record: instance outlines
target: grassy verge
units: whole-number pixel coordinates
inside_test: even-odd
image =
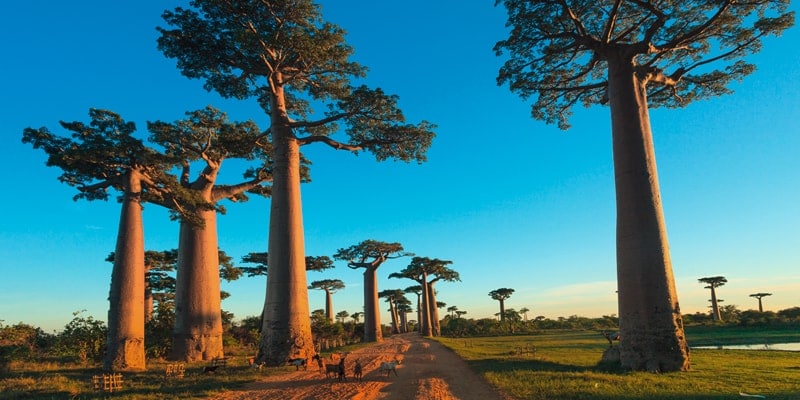
[[[215,374],[202,374],[203,367],[208,366],[208,362],[187,363],[184,379],[167,379],[165,373],[168,362],[160,360],[148,360],[147,371],[138,373],[123,373],[123,388],[120,392],[104,393],[93,389],[92,376],[102,374],[101,370],[94,366],[84,366],[68,363],[51,361],[29,362],[12,362],[9,366],[9,371],[0,372],[0,400],[23,399],[96,399],[145,400],[188,399],[205,399],[216,394],[230,389],[237,388],[266,376],[288,373],[296,370],[293,366],[266,368],[256,370],[248,366],[249,352],[229,352],[227,367],[219,368]],[[336,349],[337,353],[350,351],[366,345],[361,343]],[[323,352],[322,356],[327,357],[330,353]]]
[[[597,332],[589,331],[574,332],[545,331],[540,334],[529,336],[495,337],[460,339],[436,338],[455,351],[491,383],[516,398],[529,400],[544,399],[656,399],[675,400],[679,399],[702,400],[741,398],[739,392],[762,395],[770,399],[800,399],[800,355],[796,352],[732,350],[693,350],[691,356],[692,370],[684,373],[657,374],[614,370],[597,365],[602,353],[609,345]],[[724,330],[714,333],[709,329],[698,333],[710,341],[716,336],[717,343],[743,343],[726,341],[758,336],[756,332],[744,330],[733,331],[734,335],[726,339]],[[691,331],[687,332],[690,342],[694,344]]]

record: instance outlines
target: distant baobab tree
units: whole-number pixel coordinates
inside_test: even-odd
[[[346,261],[349,268],[354,269],[364,268],[364,342],[381,342],[383,338],[380,321],[380,314],[378,306],[378,285],[376,271],[386,260],[414,255],[405,251],[400,243],[392,243],[373,240],[365,240],[358,244],[345,248],[339,249],[333,259]]]
[[[489,296],[493,299],[499,301],[500,307],[500,312],[499,314],[501,323],[505,320],[505,308],[504,301],[512,295],[515,290],[510,288],[499,288],[489,292]]]
[[[759,312],[763,312],[762,299],[764,297],[770,296],[773,294],[771,293],[754,293],[756,294],[751,294],[748,296],[753,297],[754,297],[758,299],[758,306]]]
[[[715,321],[721,321],[721,316],[718,303],[722,300],[717,300],[716,288],[724,285],[727,281],[726,277],[720,276],[715,276],[713,277],[706,277],[698,279],[698,282],[702,283],[707,284],[706,288],[711,290],[711,295],[712,319]]]
[[[525,323],[526,322],[528,321],[527,313],[530,312],[530,309],[526,307],[524,307],[519,310],[519,313],[523,315]]]
[[[327,279],[323,280],[313,281],[308,288],[313,289],[324,290],[326,297],[325,310],[327,319],[332,322],[334,321],[333,307],[332,300],[332,295],[345,287],[344,282],[338,279]]]

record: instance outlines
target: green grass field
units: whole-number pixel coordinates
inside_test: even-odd
[[[596,331],[544,331],[540,335],[459,339],[436,338],[455,351],[491,383],[517,399],[671,399],[723,399],[742,398],[739,393],[762,395],[769,399],[800,399],[800,352],[737,350],[693,350],[691,354],[692,370],[684,373],[655,374],[644,372],[629,372],[598,366],[598,362],[608,343]],[[700,344],[726,344],[763,343],[762,338],[769,337],[773,344],[775,337],[787,342],[800,342],[800,332],[785,330],[779,332],[753,328],[720,328],[689,329],[686,333],[691,346],[695,336]]]
[[[737,350],[692,350],[692,370],[684,373],[656,374],[641,372],[627,372],[597,366],[601,355],[609,344],[597,331],[543,331],[536,335],[457,339],[436,338],[468,361],[471,367],[489,381],[517,399],[533,400],[540,399],[640,399],[699,400],[745,398],[738,396],[740,392],[762,395],[769,399],[800,399],[800,352]],[[13,362],[8,372],[0,373],[0,399],[195,399],[206,398],[214,393],[246,384],[263,376],[293,371],[294,367],[267,368],[259,372],[247,367],[246,353],[230,352],[230,364],[214,376],[200,374],[205,363],[189,364],[184,380],[165,379],[166,362],[149,361],[147,373],[124,374],[123,391],[109,395],[92,390],[91,377],[101,372],[96,368],[55,362]],[[729,327],[693,327],[686,330],[691,345],[750,344],[800,342],[799,330]]]

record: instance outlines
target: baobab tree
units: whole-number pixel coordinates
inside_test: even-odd
[[[510,288],[499,288],[489,292],[489,296],[493,299],[498,301],[500,306],[500,312],[499,314],[501,323],[505,320],[506,315],[504,302],[513,294],[515,290]]]
[[[145,322],[152,320],[154,309],[154,302],[164,300],[164,292],[169,292],[174,299],[175,282],[175,278],[168,273],[174,272],[177,259],[177,249],[161,251],[146,250],[144,257],[145,262],[144,283],[144,314]],[[111,252],[105,261],[109,262],[113,264],[115,259],[115,253]],[[159,300],[155,300],[158,296]]]
[[[346,319],[349,315],[349,313],[345,310],[336,313],[336,319],[337,319],[343,324],[344,324]]]
[[[349,268],[354,269],[364,268],[364,342],[379,342],[383,340],[380,320],[380,316],[378,304],[378,287],[376,271],[387,260],[414,255],[405,251],[400,243],[394,243],[371,240],[366,240],[347,248],[340,248],[333,257],[336,260],[346,261]]]
[[[385,298],[390,307],[389,311],[390,313],[392,325],[392,333],[396,334],[401,332],[401,323],[397,306],[400,299],[405,299],[404,292],[399,289],[387,289],[379,292],[378,295],[379,298]]]
[[[319,6],[310,0],[243,2],[220,2],[216,0],[194,0],[189,8],[179,7],[162,15],[168,26],[159,28],[158,48],[168,57],[177,59],[178,67],[185,76],[205,80],[205,88],[230,98],[254,98],[270,118],[268,133],[272,140],[273,180],[270,206],[268,251],[269,265],[262,335],[258,359],[272,365],[282,364],[287,358],[310,358],[314,353],[308,311],[308,296],[304,260],[304,241],[300,187],[300,147],[317,143],[354,153],[369,152],[380,162],[388,159],[423,162],[434,135],[430,123],[408,124],[397,104],[398,98],[381,90],[351,84],[351,79],[362,79],[366,73],[365,67],[349,60],[354,50],[344,41],[345,30],[323,20]],[[313,113],[316,106],[326,111]]]
[[[108,200],[110,187],[121,193],[121,210],[109,293],[108,334],[106,354],[103,365],[104,370],[134,371],[145,370],[144,323],[145,266],[144,235],[142,212],[144,202],[165,204],[173,200],[174,191],[178,187],[176,178],[165,173],[176,161],[144,145],[143,141],[133,136],[136,131],[135,123],[124,121],[118,114],[107,110],[89,109],[90,123],[60,121],[61,126],[70,133],[71,137],[59,137],[45,128],[26,128],[23,133],[22,143],[29,143],[36,149],[43,149],[48,156],[46,165],[62,169],[59,181],[79,189],[73,200]]]
[[[165,148],[167,153],[182,160],[181,186],[193,203],[183,204],[183,209],[192,214],[192,218],[181,218],[179,234],[174,338],[171,358],[186,361],[207,360],[223,356],[221,303],[217,227],[217,212],[226,212],[220,202],[225,199],[239,202],[247,200],[246,192],[266,196],[270,188],[264,184],[271,180],[270,173],[269,147],[257,125],[252,122],[230,122],[224,113],[210,106],[204,109],[188,112],[186,119],[169,123],[158,121],[148,123],[151,141]],[[244,180],[231,185],[218,184],[217,180],[224,162],[233,159],[257,162],[243,171]],[[201,167],[195,179],[191,181],[192,165],[198,161]]]
[[[422,303],[421,298],[423,291],[422,285],[413,285],[403,289],[407,293],[414,293],[417,297],[417,320],[418,332],[422,332],[421,328],[422,328],[421,320],[422,318],[421,311]]]
[[[434,287],[435,283],[441,280],[448,281],[460,281],[459,273],[447,267],[452,261],[436,259],[432,259],[428,257],[413,257],[409,265],[399,272],[390,274],[388,278],[404,278],[413,280],[419,283],[422,288],[422,315],[419,322],[421,326],[420,331],[424,336],[438,336],[440,332],[438,317],[438,310]]]
[[[526,307],[524,307],[519,310],[519,313],[523,315],[524,321],[527,322],[528,320],[527,313],[530,312],[530,309]]]
[[[698,282],[709,285],[704,287],[707,289],[710,289],[711,293],[711,299],[710,299],[712,311],[712,319],[715,321],[722,321],[718,303],[722,301],[717,299],[716,288],[724,285],[727,281],[726,277],[720,276],[716,276],[714,277],[706,277],[698,279]]]
[[[332,294],[344,288],[345,286],[344,282],[338,279],[326,279],[324,280],[313,281],[308,288],[311,289],[323,290],[326,295],[325,309],[328,320],[332,322],[334,321],[334,317],[332,299]]]
[[[794,23],[794,13],[786,11],[789,1],[758,0],[743,2],[728,0],[695,0],[680,2],[561,0],[528,1],[520,0],[498,0],[508,11],[509,38],[496,43],[495,50],[498,55],[507,54],[508,58],[500,70],[497,81],[525,99],[536,98],[531,110],[532,117],[567,129],[574,104],[610,106],[617,214],[617,270],[620,328],[623,339],[619,347],[620,364],[626,369],[657,371],[682,371],[690,369],[690,362],[673,274],[658,179],[648,107],[682,107],[694,101],[729,93],[728,83],[742,79],[755,69],[743,58],[758,51],[765,36],[778,35]]]
[[[758,306],[759,312],[763,312],[762,299],[764,297],[770,296],[773,294],[771,293],[754,293],[756,294],[751,294],[748,296],[753,297],[754,297],[758,299]]]
[[[448,309],[446,310],[449,314],[451,318],[454,318],[455,316],[455,312],[458,311],[458,307],[456,306],[451,306],[446,308]]]

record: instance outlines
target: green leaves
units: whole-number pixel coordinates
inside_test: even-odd
[[[508,39],[497,42],[495,49],[498,56],[506,54],[508,58],[499,72],[497,80],[499,85],[509,84],[509,89],[524,98],[536,98],[531,110],[533,117],[566,129],[574,104],[604,104],[607,99],[606,71],[609,60],[631,64],[639,72],[648,71],[638,75],[647,85],[649,106],[682,107],[692,101],[729,93],[728,84],[751,73],[755,68],[743,59],[760,50],[762,37],[779,34],[794,24],[794,12],[786,12],[789,1],[764,0],[745,2],[698,0],[683,2],[649,2],[541,1],[501,0],[508,11],[508,24],[512,29]]]
[[[397,97],[362,86],[354,86],[351,81],[365,76],[366,68],[349,60],[354,50],[344,41],[345,31],[336,25],[322,21],[319,6],[309,0],[229,1],[196,0],[192,2],[192,9],[177,8],[162,15],[169,28],[159,27],[158,47],[166,56],[177,60],[178,67],[186,77],[205,80],[205,89],[215,91],[225,97],[244,98],[254,97],[272,119],[273,125],[292,128],[291,134],[303,144],[322,142],[332,147],[356,152],[369,150],[380,161],[391,158],[406,161],[425,162],[425,152],[432,142],[434,126],[427,122],[407,124],[397,104]],[[314,106],[328,109],[324,117],[317,120],[306,119],[314,113]],[[346,133],[345,139],[335,139],[331,136],[338,132]]]

